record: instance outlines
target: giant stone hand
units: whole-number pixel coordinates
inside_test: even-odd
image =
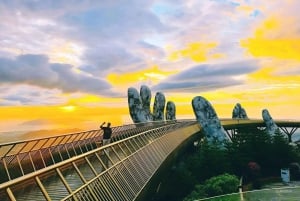
[[[142,101],[138,92],[135,88],[129,88],[128,91],[128,103],[129,107],[130,115],[134,123],[139,123],[148,121],[151,119],[148,119],[147,113],[143,108]]]
[[[205,98],[200,96],[197,96],[193,98],[192,103],[193,109],[197,120],[200,124],[206,136],[208,143],[220,143],[221,146],[223,146],[226,140],[230,140],[226,133],[224,129],[221,125],[220,121],[212,105]]]
[[[168,101],[166,107],[166,112],[165,117],[166,115],[166,120],[176,120],[176,109],[175,105],[172,101]]]
[[[244,119],[248,119],[248,118],[247,114],[245,110],[241,105],[240,103],[237,103],[234,108],[232,113],[232,117],[233,119],[237,118]]]
[[[262,116],[266,126],[266,129],[267,133],[271,134],[269,135],[274,135],[276,130],[279,129],[278,127],[273,120],[267,109],[263,109],[262,112]]]
[[[147,120],[151,120],[153,119],[150,109],[151,95],[151,91],[147,86],[143,85],[142,85],[140,89],[140,95],[142,103],[142,108],[145,113],[146,118]]]
[[[164,94],[160,93],[162,92],[157,92],[155,98],[155,100],[153,110],[153,120],[156,121],[160,121],[164,120],[164,114],[165,102],[165,98]]]
[[[164,94],[160,92],[157,92],[155,98],[153,109],[153,113],[152,115],[150,109],[151,95],[151,91],[147,86],[143,85],[142,85],[140,89],[140,95],[138,92],[135,88],[128,88],[128,103],[129,107],[130,115],[134,123],[142,123],[152,121],[162,121],[164,120],[165,98]],[[174,120],[175,118],[175,106],[173,102],[174,107],[167,108],[167,113],[171,113],[174,114]],[[170,108],[174,110],[174,112],[168,111]]]

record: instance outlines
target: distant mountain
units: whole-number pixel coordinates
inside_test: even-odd
[[[0,132],[0,143],[4,143],[8,142],[17,141],[21,139],[24,134],[25,133],[29,131],[10,131],[8,132]]]
[[[57,129],[45,130],[25,131],[20,131],[4,132],[0,132],[0,143],[4,143],[11,142],[26,140],[41,138],[54,136],[58,136],[64,134],[80,132],[84,131],[83,130],[78,128],[71,128],[69,129]]]

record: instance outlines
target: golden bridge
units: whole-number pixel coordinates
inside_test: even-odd
[[[188,146],[193,146],[193,142],[199,139],[201,127],[196,120],[178,120],[174,121],[151,122],[147,123],[126,125],[113,128],[112,143],[104,146],[99,146],[103,134],[101,129],[36,139],[0,144],[0,201],[31,200],[64,200],[68,201],[117,200],[123,201],[140,200],[155,192],[159,185],[159,178],[168,167],[172,160]],[[265,128],[263,120],[221,119],[221,122],[229,137],[233,136],[238,128],[251,127]],[[274,121],[282,131],[287,134],[289,141],[300,125],[300,121],[284,120]]]

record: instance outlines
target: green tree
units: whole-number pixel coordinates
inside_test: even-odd
[[[210,197],[220,195],[226,194],[233,193],[238,191],[239,180],[235,175],[231,175],[226,173],[225,174],[219,175],[211,178],[205,181],[203,185],[196,185],[195,189],[191,192],[192,193],[183,200],[186,201],[194,200],[206,197]]]
[[[265,159],[269,154],[269,149],[270,145],[271,137],[263,131],[259,130],[256,128],[249,128],[247,129],[239,129],[236,134],[232,139],[232,143],[227,143],[227,148],[228,160],[230,161],[233,172],[238,175],[244,175],[247,168],[247,164],[251,161],[255,161],[259,163]]]
[[[273,136],[272,136],[264,131],[256,128],[248,128],[246,129],[239,129],[234,137],[233,136],[232,143],[227,143],[227,152],[230,157],[229,158],[233,172],[238,175],[245,175],[247,168],[247,164],[251,161],[258,163],[261,166],[262,176],[279,176],[280,172],[280,168],[284,167],[288,167],[289,163],[299,161],[299,157],[294,147],[290,146],[286,137],[278,129]]]
[[[209,144],[205,141],[204,141],[199,150],[194,154],[188,158],[186,163],[187,167],[194,176],[197,181],[203,181],[213,176],[214,176],[228,172],[231,172],[231,167],[226,150],[220,148],[220,146],[213,144]]]
[[[269,157],[265,159],[268,164],[266,164],[267,172],[272,174],[275,175],[279,176],[281,168],[288,167],[290,163],[299,161],[299,159],[296,148],[290,145],[289,146],[288,138],[278,129],[277,129],[271,139],[270,152],[271,153]]]
[[[290,146],[285,136],[278,130],[272,136],[265,132],[254,127],[249,127],[242,129],[238,129],[231,142],[228,142],[225,147],[221,148],[216,144],[208,144],[205,140],[201,142],[197,148],[184,156],[171,172],[161,189],[169,191],[163,195],[161,200],[181,200],[185,195],[189,194],[186,200],[190,198],[201,198],[224,193],[223,190],[227,192],[227,185],[217,184],[213,184],[214,179],[209,183],[202,183],[210,178],[227,173],[237,175],[238,177],[243,176],[245,182],[259,182],[261,178],[271,176],[279,176],[281,168],[288,167],[290,163],[300,161],[299,153],[299,148]],[[249,164],[257,164],[258,170],[249,168]],[[260,185],[256,185],[258,189]]]
[[[189,189],[193,189],[196,183],[195,178],[186,166],[184,162],[182,161],[181,161],[169,171],[167,176],[161,183],[160,190],[156,196],[153,200],[158,201],[162,201],[166,200],[173,201],[179,201],[183,199],[191,190]]]

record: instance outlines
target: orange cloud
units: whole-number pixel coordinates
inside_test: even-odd
[[[89,129],[97,129],[102,121],[111,122],[113,126],[117,126],[123,124],[122,117],[129,115],[128,108],[120,106],[121,107],[95,107],[73,106],[69,105],[65,106],[58,106],[27,106],[29,107],[20,106],[0,107],[0,113],[2,114],[0,117],[0,131],[29,129],[35,130],[38,129],[57,129],[76,128],[84,130]],[[43,122],[43,125],[39,124],[39,122]],[[16,122],[13,124],[9,123],[11,122]],[[37,122],[35,123],[29,123],[31,122]]]
[[[256,57],[271,57],[281,59],[290,59],[300,61],[300,36],[296,35],[298,34],[291,29],[287,28],[293,20],[288,18],[286,21],[280,20],[280,18],[272,17],[264,21],[264,22],[255,32],[254,37],[241,40],[240,45],[247,49],[248,53]],[[288,30],[295,33],[288,33],[287,30]]]
[[[154,65],[149,68],[144,70],[126,73],[122,74],[112,73],[107,76],[107,79],[112,85],[117,86],[126,86],[126,87],[134,83],[141,81],[146,81],[150,80],[155,83],[156,83],[170,75],[174,74],[178,71],[164,71],[160,69],[157,65]]]
[[[104,102],[108,102],[111,101],[111,98],[100,97],[100,96],[90,94],[86,94],[76,97],[72,97],[72,94],[63,94],[63,97],[66,99],[68,99],[67,105],[75,105],[84,106],[90,104],[98,103],[100,104]]]
[[[242,41],[241,46],[247,48],[249,52],[250,53],[256,57],[273,57],[283,59],[292,59],[300,61],[300,38],[298,39],[276,39],[254,38],[250,38],[252,39],[247,39],[247,41]]]
[[[168,58],[171,61],[176,61],[182,58],[189,58],[195,62],[201,62],[206,61],[210,59],[216,59],[224,57],[226,55],[219,53],[213,53],[213,48],[214,50],[217,46],[217,43],[211,42],[212,43],[197,42],[188,44],[185,49],[175,51],[170,54]]]
[[[282,68],[279,63],[274,62],[268,66],[263,67],[259,70],[255,72],[248,75],[248,83],[256,83],[277,84],[287,87],[288,83],[291,86],[300,86],[300,76],[299,74],[295,74],[289,73],[290,74],[285,73],[287,69]],[[288,69],[292,69],[291,67]],[[288,65],[289,64],[285,65],[288,66]]]

